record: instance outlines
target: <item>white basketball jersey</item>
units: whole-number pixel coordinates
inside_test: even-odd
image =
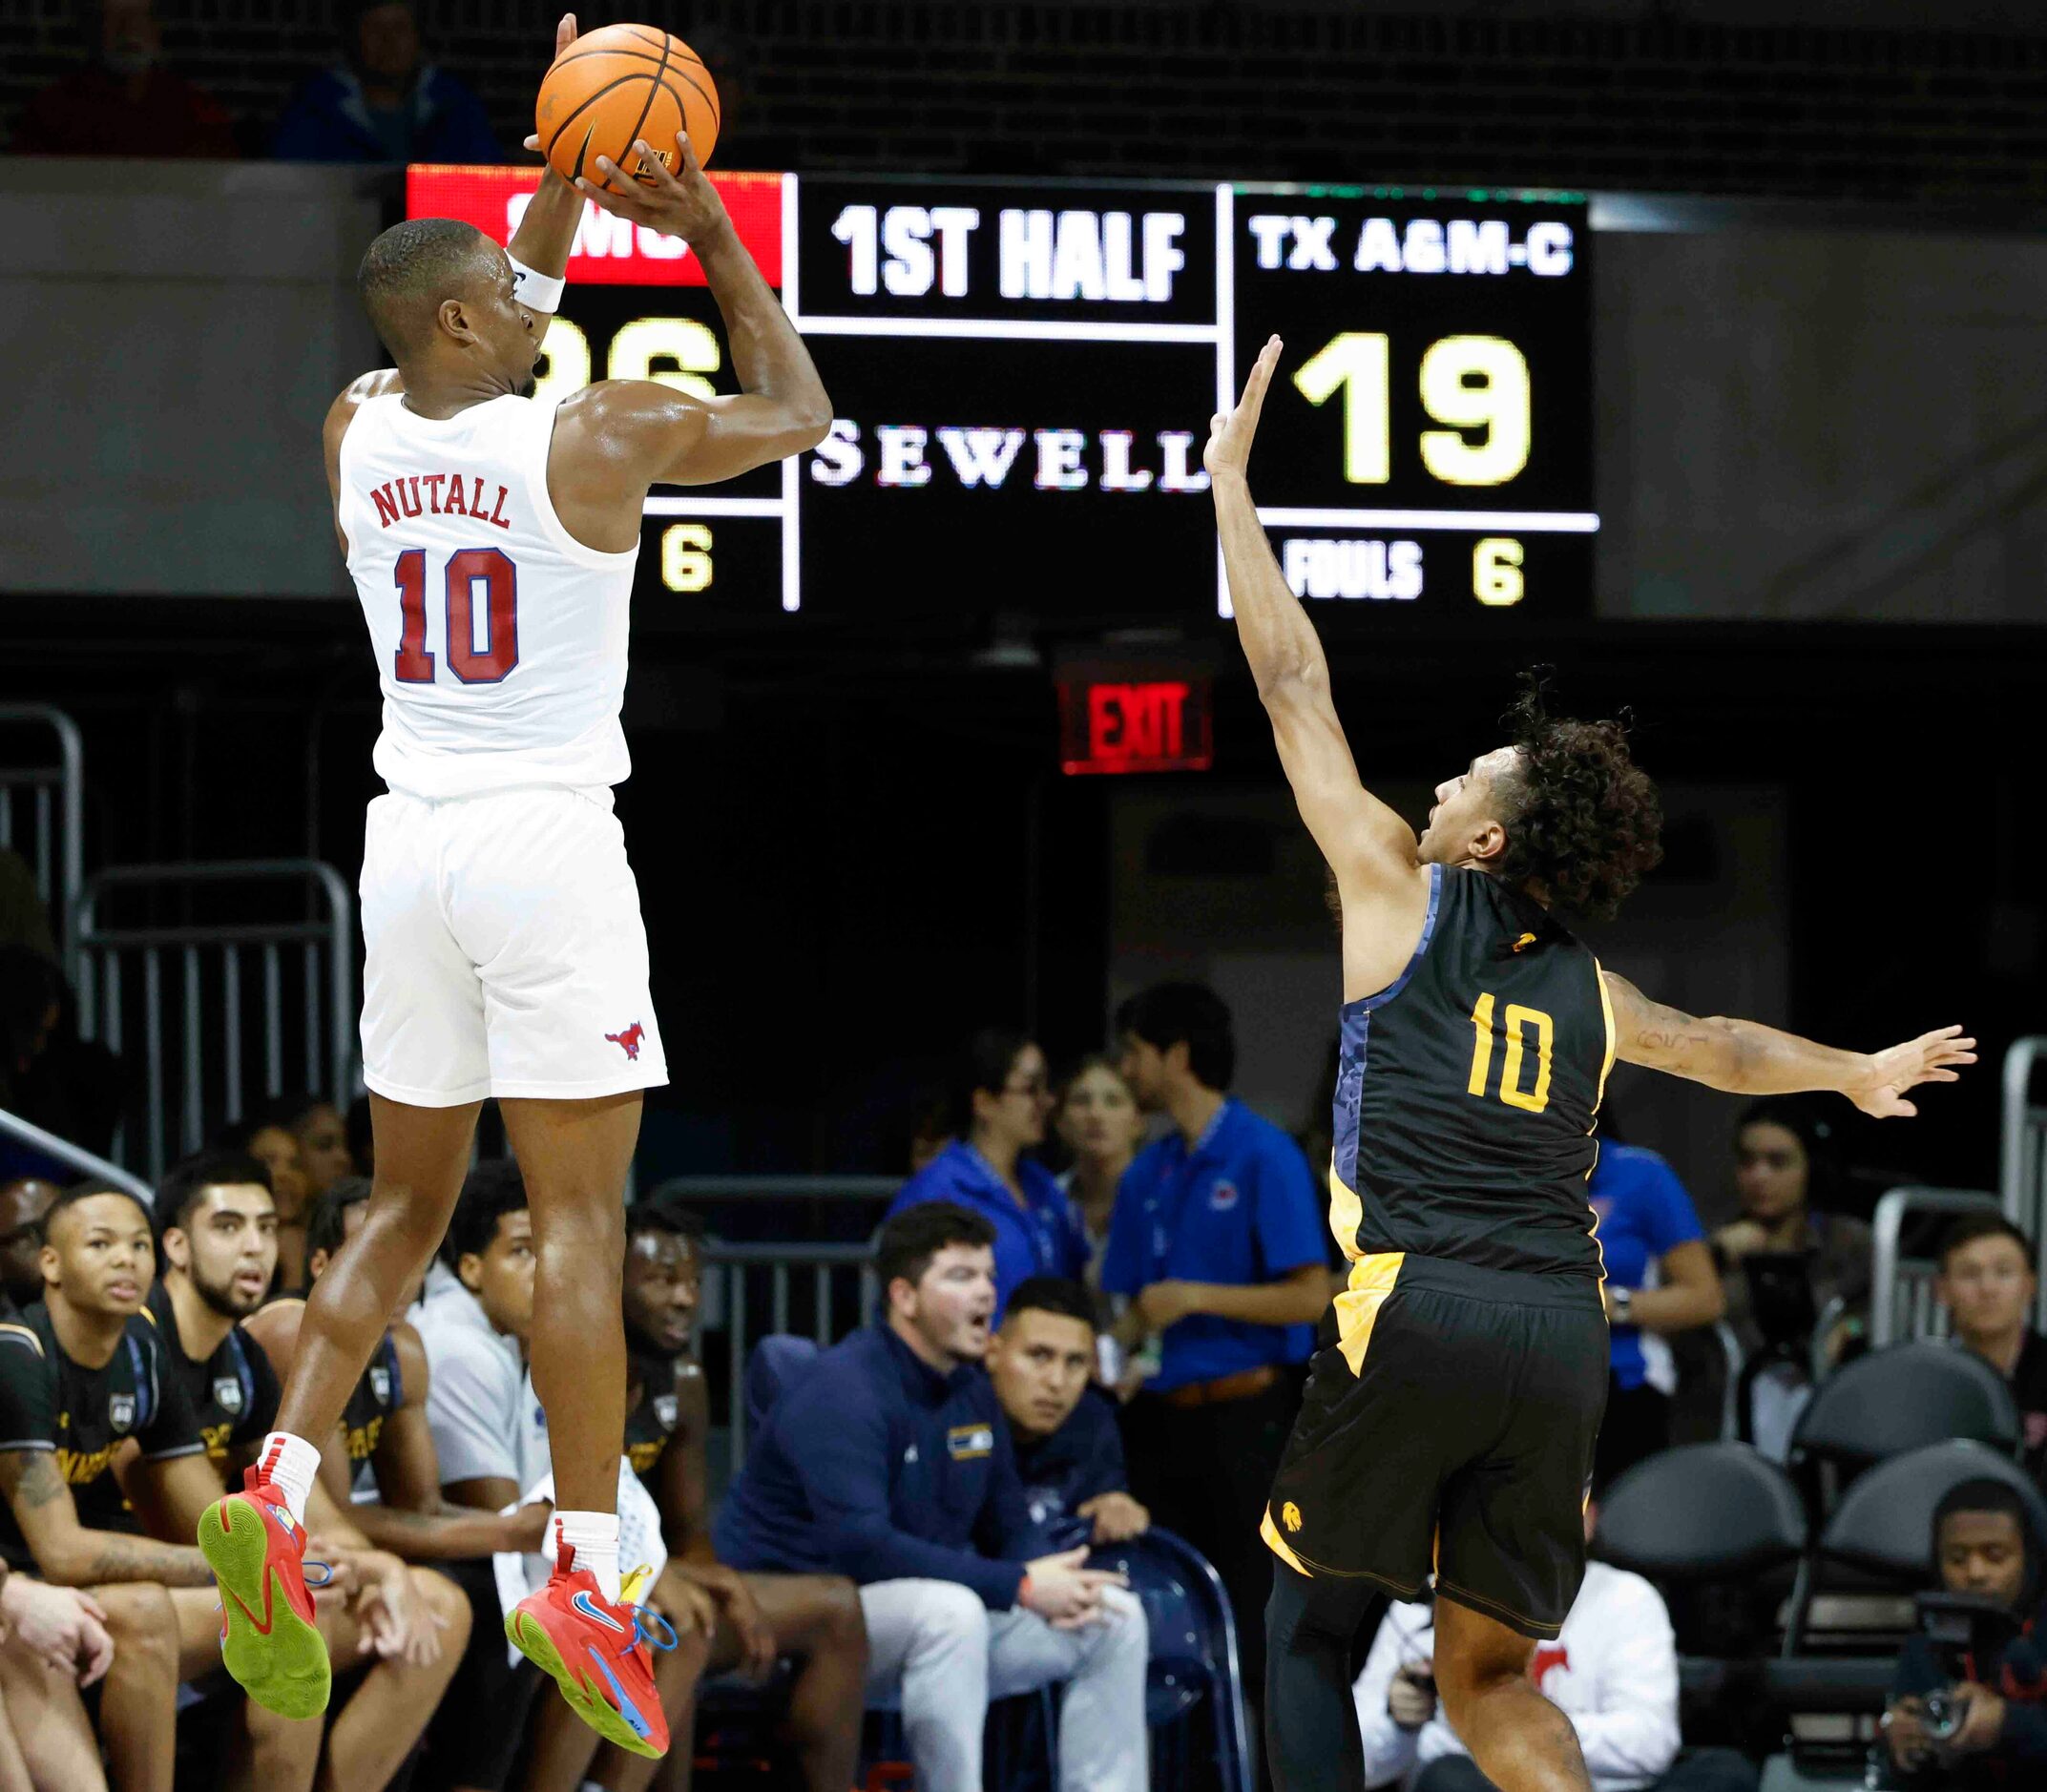
[[[547,463],[556,411],[551,404],[507,394],[437,421],[407,409],[399,394],[371,398],[359,406],[342,440],[338,517],[378,662],[385,705],[373,766],[390,789],[433,800],[527,784],[610,786],[628,777],[630,762],[619,718],[627,674],[630,594],[637,550],[606,553],[575,541],[555,515],[547,488]]]

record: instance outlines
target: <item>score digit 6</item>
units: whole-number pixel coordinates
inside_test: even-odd
[[[1479,603],[1491,607],[1507,607],[1518,603],[1526,594],[1523,571],[1524,553],[1523,544],[1514,538],[1489,537],[1478,540],[1473,551],[1473,590]]]

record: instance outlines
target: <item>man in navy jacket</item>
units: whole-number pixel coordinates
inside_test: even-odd
[[[981,1737],[988,1700],[1064,1681],[1058,1750],[1061,1792],[1142,1792],[1148,1773],[1143,1710],[1147,1637],[1141,1608],[1112,1574],[1084,1569],[1085,1548],[1048,1555],[1026,1504],[1006,1421],[983,1367],[994,1302],[992,1230],[984,1219],[945,1201],[907,1208],[885,1226],[876,1249],[887,1319],[831,1348],[777,1401],[718,1517],[715,1537],[720,1559],[747,1572],[846,1573],[859,1583],[869,1641],[869,1701],[899,1699],[920,1786],[931,1792],[981,1792]]]
[[[1079,1283],[1055,1277],[1032,1277],[1016,1286],[989,1352],[988,1372],[1010,1427],[1027,1504],[1034,1521],[1055,1541],[1125,1542],[1149,1529],[1150,1513],[1128,1492],[1128,1479],[1115,1408],[1091,1384],[1098,1356],[1093,1297]]]

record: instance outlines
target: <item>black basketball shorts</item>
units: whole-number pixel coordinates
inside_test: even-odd
[[[1338,1302],[1339,1344],[1319,1353],[1260,1530],[1280,1559],[1309,1576],[1364,1577],[1401,1598],[1418,1597],[1432,1572],[1437,1594],[1536,1639],[1556,1636],[1585,1571],[1584,1499],[1608,1386],[1609,1336],[1597,1283],[1587,1279],[1511,1274],[1436,1259],[1392,1254],[1362,1261]]]

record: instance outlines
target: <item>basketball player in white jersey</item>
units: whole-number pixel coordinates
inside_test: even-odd
[[[302,1575],[304,1507],[319,1457],[398,1299],[440,1244],[462,1181],[482,1100],[495,1096],[529,1193],[537,1270],[531,1370],[547,1417],[557,1499],[554,1578],[513,1614],[507,1630],[605,1738],[644,1756],[663,1753],[668,1740],[637,1610],[621,1602],[616,1505],[628,1379],[621,1318],[622,1196],[646,1089],[667,1081],[641,916],[610,791],[630,770],[618,716],[626,678],[629,599],[649,486],[716,483],[814,446],[830,425],[829,402],[805,348],[682,139],[672,177],[641,143],[641,185],[600,158],[603,191],[547,173],[507,252],[464,222],[412,219],[382,234],[363,259],[358,287],[396,369],[363,375],[332,406],[324,437],[337,531],[368,622],[385,698],[374,765],[389,790],[369,807],[361,891],[366,959],[362,1040],[375,1132],[375,1183],[366,1225],[311,1292],[279,1419],[242,1492],[209,1508],[199,1539],[221,1585],[227,1665],[260,1704],[294,1717],[324,1709],[330,1675]],[[723,316],[741,393],[706,401],[652,382],[600,381],[552,406],[533,399],[535,368],[585,196],[691,244]]]

